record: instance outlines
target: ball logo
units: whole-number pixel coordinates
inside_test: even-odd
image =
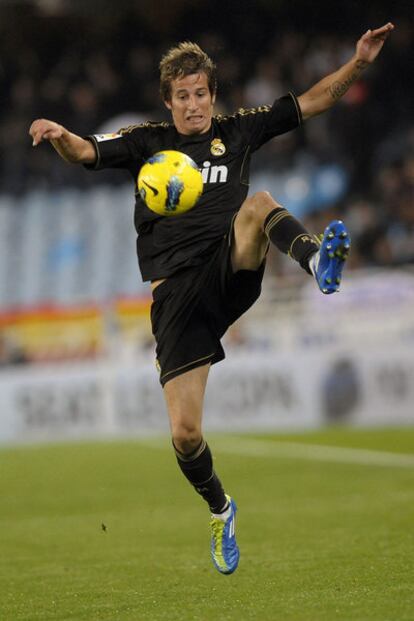
[[[159,193],[159,191],[154,187],[150,185],[147,181],[143,180],[143,184],[153,192],[154,197],[158,195]],[[145,199],[146,193],[144,189],[144,192],[143,199]]]
[[[220,156],[226,153],[226,148],[222,141],[218,138],[212,140],[211,145],[211,151],[212,155],[219,156]]]

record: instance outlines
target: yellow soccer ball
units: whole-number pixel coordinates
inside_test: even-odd
[[[203,189],[203,183],[202,176],[195,162],[187,155],[178,151],[166,150],[157,153],[148,159],[139,172],[138,181],[138,190],[141,197],[149,209],[162,216],[172,216],[182,214],[193,208],[201,196]]]

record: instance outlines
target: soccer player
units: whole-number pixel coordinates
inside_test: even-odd
[[[52,120],[40,119],[33,122],[30,131],[34,146],[48,140],[63,159],[96,170],[111,167],[128,169],[135,182],[142,164],[157,151],[168,149],[182,151],[191,157],[203,172],[204,192],[194,209],[178,217],[160,217],[147,208],[136,191],[135,223],[138,234],[137,251],[143,281],[151,281],[153,296],[151,320],[156,343],[157,363],[168,410],[173,445],[180,470],[208,504],[211,514],[211,554],[215,566],[222,574],[230,574],[238,567],[239,551],[235,537],[236,503],[225,491],[213,467],[212,454],[202,434],[203,401],[210,365],[225,358],[220,340],[229,326],[253,304],[259,296],[269,242],[288,254],[313,276],[322,292],[328,294],[338,290],[350,243],[346,228],[341,221],[333,221],[326,229],[321,242],[264,190],[247,198],[250,155],[271,138],[298,127],[304,121],[328,109],[343,96],[351,85],[376,57],[394,26],[390,22],[379,29],[367,31],[359,40],[351,60],[298,97],[290,93],[276,100],[273,105],[240,111],[230,116],[213,116],[213,109],[216,97],[216,69],[211,59],[195,43],[183,42],[167,52],[160,62],[160,89],[162,98],[172,115],[172,123],[149,122],[125,128],[114,134],[80,137]]]

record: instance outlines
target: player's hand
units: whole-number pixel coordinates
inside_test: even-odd
[[[45,119],[36,119],[32,124],[29,130],[29,134],[30,134],[33,140],[33,146],[37,146],[40,142],[44,141],[48,141],[61,138],[66,130],[64,127],[55,122]]]
[[[372,63],[379,53],[383,46],[385,41],[388,37],[394,28],[393,24],[390,22],[380,28],[373,30],[369,30],[358,40],[356,47],[356,55],[358,60],[368,63]]]

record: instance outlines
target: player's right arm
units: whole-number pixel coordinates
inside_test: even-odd
[[[71,163],[94,164],[97,158],[96,152],[94,147],[90,141],[86,140],[75,134],[70,132],[64,127],[53,121],[45,119],[37,119],[31,125],[29,132],[33,140],[33,146],[36,146],[43,141],[47,141],[51,143],[60,156],[66,161]]]

